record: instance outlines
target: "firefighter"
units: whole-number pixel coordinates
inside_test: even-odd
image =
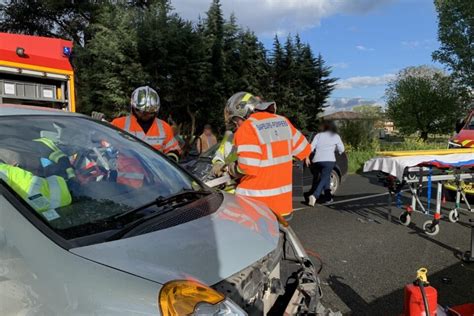
[[[0,178],[34,209],[50,220],[57,218],[58,216],[54,209],[71,204],[72,198],[65,179],[59,176],[39,177],[28,171],[19,167],[10,165],[0,161]]]
[[[224,117],[227,130],[212,161],[213,167],[212,171],[214,175],[220,177],[230,166],[235,176],[237,176],[234,169],[237,156],[234,147],[234,133],[253,112],[255,108],[256,104],[260,102],[259,98],[249,94],[247,98],[244,98],[244,92],[235,94],[228,102],[224,110]],[[240,98],[241,102],[237,108],[227,106],[231,101],[232,98]]]
[[[112,121],[113,125],[122,129],[132,134],[146,142],[153,147],[178,162],[181,149],[175,137],[172,129],[169,124],[157,117],[158,112],[160,108],[160,99],[158,93],[153,89],[147,86],[143,86],[134,90],[131,97],[131,114],[127,116],[117,118]]]
[[[226,106],[226,110],[238,127],[234,137],[234,144],[237,156],[237,163],[235,167],[229,167],[229,172],[241,174],[241,178],[236,190],[236,194],[253,198],[266,203],[273,211],[282,216],[289,216],[292,212],[292,179],[293,157],[302,160],[308,157],[311,151],[310,145],[303,134],[295,128],[287,118],[276,114],[276,102],[261,102],[250,93],[240,92],[230,98]],[[246,104],[256,99],[254,113],[248,114]]]

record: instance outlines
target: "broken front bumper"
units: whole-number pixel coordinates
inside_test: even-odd
[[[277,248],[269,254],[254,264],[213,286],[213,288],[222,293],[237,304],[250,315],[317,315],[321,294],[317,272],[298,239],[290,227],[281,227],[280,240]]]

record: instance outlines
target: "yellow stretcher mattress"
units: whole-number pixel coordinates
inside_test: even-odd
[[[428,150],[424,150],[402,151],[387,151],[377,152],[377,155],[388,157],[392,157],[413,156],[436,155],[460,154],[467,153],[472,153],[474,156],[474,148],[454,148],[452,149],[448,149]]]

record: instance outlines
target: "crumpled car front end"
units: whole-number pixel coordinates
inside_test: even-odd
[[[225,295],[240,306],[249,315],[316,315],[324,309],[320,303],[321,291],[316,269],[290,226],[281,225],[279,242],[277,248],[259,261],[213,286],[215,290]]]

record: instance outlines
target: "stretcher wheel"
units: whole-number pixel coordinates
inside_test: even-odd
[[[451,223],[455,223],[459,221],[459,213],[457,209],[454,209],[449,212],[449,220]]]
[[[411,216],[408,212],[404,212],[400,214],[399,219],[400,223],[405,226],[409,226],[409,225],[411,222]]]
[[[439,225],[433,225],[432,220],[428,220],[430,221],[426,221],[423,225],[423,229],[426,234],[430,236],[434,236],[438,234],[440,230]]]

